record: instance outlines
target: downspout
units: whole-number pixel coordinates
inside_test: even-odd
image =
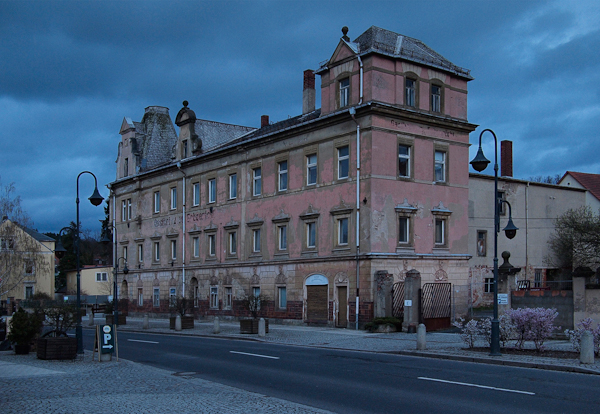
[[[178,161],[177,166],[183,175],[182,180],[182,234],[183,232],[182,241],[182,297],[185,298],[185,286],[186,280],[185,267],[186,245],[186,186],[185,180],[186,176],[185,172],[181,168],[181,163]]]
[[[118,250],[117,246],[118,240],[117,241],[116,218],[116,197],[114,192],[112,192],[113,197],[112,204],[112,224],[113,232],[112,230],[113,242],[113,269],[115,269],[118,262]],[[114,277],[116,278],[118,275],[115,274]],[[118,282],[117,285],[117,290],[118,288]],[[116,295],[117,297],[120,295]]]
[[[529,264],[528,255],[528,224],[529,212],[528,207],[529,209],[528,202],[529,190],[530,182],[527,182],[526,189],[526,193],[525,202],[526,212],[525,216],[526,224],[525,232],[526,240],[525,246],[526,262],[525,272],[523,276],[524,276],[524,279],[527,279],[528,271],[528,262]]]
[[[356,244],[356,293],[355,316],[355,329],[359,330],[359,293],[360,295],[359,284],[360,280],[359,275],[359,269],[360,261],[359,257],[360,253],[360,126],[355,117],[356,111],[353,106],[349,111],[349,112],[353,120],[356,124],[356,170],[357,168],[356,177],[356,232],[355,236]]]

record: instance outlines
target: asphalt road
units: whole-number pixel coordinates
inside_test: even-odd
[[[119,357],[171,371],[177,375],[201,378],[266,395],[340,413],[397,413],[401,412],[488,413],[596,413],[600,410],[600,376],[577,374],[383,354],[278,345],[249,341],[122,332],[118,332]],[[94,331],[84,330],[85,349],[92,349]]]

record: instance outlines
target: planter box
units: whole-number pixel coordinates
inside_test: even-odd
[[[258,334],[259,319],[244,319],[239,321],[240,323],[240,334]],[[268,326],[268,319],[265,319],[265,333],[269,333]]]
[[[181,317],[181,321],[182,329],[193,329],[194,327],[194,316],[192,315],[185,315]],[[177,316],[172,316],[174,317],[170,317],[170,329],[175,329],[176,317]]]
[[[126,325],[126,315],[124,315],[119,313],[118,317],[118,321],[117,325]],[[106,324],[110,325],[114,324],[114,315],[110,314],[106,314],[108,315],[105,315],[106,320]]]
[[[77,338],[73,337],[47,337],[37,339],[37,358],[45,360],[70,360],[75,359],[77,354]]]

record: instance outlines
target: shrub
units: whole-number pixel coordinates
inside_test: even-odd
[[[594,344],[594,350],[595,354],[600,356],[600,324],[598,324],[596,328],[592,329],[593,320],[591,318],[587,318],[580,321],[576,326],[576,330],[565,330],[565,334],[569,336],[570,341],[573,346],[574,350],[578,352],[581,350],[581,339],[583,332],[588,331],[592,333]]]
[[[510,309],[505,312],[514,324],[516,335],[516,348],[522,349],[525,341],[529,340],[533,341],[537,351],[542,351],[545,340],[549,338],[555,329],[559,328],[554,325],[554,320],[558,315],[557,309],[535,308],[520,308],[518,309]]]
[[[376,331],[379,326],[384,325],[394,326],[397,331],[402,331],[402,320],[392,317],[378,317],[380,318],[375,318],[370,322],[365,325],[365,329],[371,332]]]
[[[8,338],[11,342],[15,342],[19,345],[27,345],[31,343],[36,336],[40,333],[42,326],[42,322],[39,317],[35,314],[24,311],[23,308],[19,308],[19,310],[13,314],[13,316],[10,322],[10,331]]]
[[[469,348],[474,348],[477,337],[481,335],[481,328],[478,322],[473,319],[469,321],[465,324],[463,318],[460,318],[460,320],[453,323],[453,325],[461,330],[460,334],[461,338]]]

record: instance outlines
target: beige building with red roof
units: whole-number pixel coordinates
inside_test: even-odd
[[[569,187],[582,189],[586,189],[586,205],[590,207],[596,213],[600,208],[600,174],[595,174],[567,171],[559,182],[559,185]]]

